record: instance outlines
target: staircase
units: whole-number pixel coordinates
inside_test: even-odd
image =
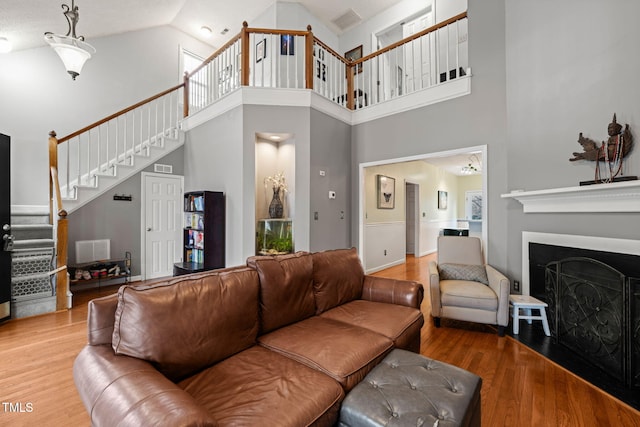
[[[61,186],[61,191],[64,209],[69,213],[73,212],[123,181],[136,174],[184,144],[184,133],[176,127],[172,127],[136,145],[122,153],[116,153],[96,167],[72,180],[66,185]]]
[[[55,194],[59,195],[61,199],[54,210],[57,214],[61,208],[68,213],[73,212],[126,179],[132,176],[184,144],[184,135],[180,128],[184,116],[183,99],[183,83],[144,100],[67,136],[58,139],[54,131],[50,135],[49,142],[50,168],[56,176],[56,182],[51,182]]]
[[[52,269],[54,253],[53,227],[49,223],[49,215],[46,207],[28,212],[12,213],[12,233],[15,239],[12,253],[11,302],[12,318],[21,318],[56,311],[56,303],[55,288],[49,274]]]

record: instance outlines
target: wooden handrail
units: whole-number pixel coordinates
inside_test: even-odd
[[[57,157],[58,159],[57,150],[58,141],[56,137],[56,132],[52,130],[49,134],[48,144],[49,158],[49,162],[50,172],[54,167],[57,171],[58,162]],[[54,183],[50,174],[49,179],[49,224],[53,225],[54,221],[53,205],[55,188],[54,187]],[[58,188],[59,190],[59,183]]]
[[[324,49],[341,61],[345,64],[349,64],[349,61],[340,54],[327,45],[319,39],[316,37],[314,37],[314,42],[319,45]]]
[[[60,217],[66,217],[68,213],[64,209],[61,194],[57,169],[56,167],[50,167],[50,172],[51,180],[54,190],[54,194],[57,208],[57,215]]]
[[[195,74],[220,55],[241,38],[242,33],[239,33],[235,36],[219,49],[212,54],[203,61],[200,65],[190,72],[186,74],[189,78]]]
[[[435,31],[467,17],[467,13],[466,11],[439,23],[419,32],[370,54],[365,56],[364,57],[353,61],[353,64],[358,64],[385,53],[421,37],[427,34]]]
[[[302,30],[284,30],[278,29],[256,28],[247,28],[248,33],[265,34],[274,34],[285,35],[302,36],[306,36],[308,33],[308,31]]]
[[[148,98],[109,116],[98,121],[77,131],[62,138],[58,139],[58,144],[62,143],[88,131],[105,123],[131,111],[143,105],[153,101],[157,99],[183,87],[185,83],[182,83]]]

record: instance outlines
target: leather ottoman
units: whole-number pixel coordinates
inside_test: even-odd
[[[348,393],[341,407],[339,426],[346,427],[401,426],[481,426],[481,401],[480,392],[482,380],[479,376],[460,368],[400,349],[395,349],[356,386]]]

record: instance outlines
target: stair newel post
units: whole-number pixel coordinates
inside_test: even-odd
[[[305,43],[306,47],[305,52],[305,72],[306,88],[313,90],[313,58],[314,42],[314,38],[311,25],[307,25],[307,33],[305,36]]]
[[[57,269],[56,278],[56,310],[64,310],[69,308],[67,302],[67,295],[69,291],[69,284],[67,270],[68,234],[68,225],[67,212],[61,209],[58,213],[56,256],[56,265]]]
[[[54,167],[57,171],[58,166],[57,155],[58,140],[56,132],[52,130],[49,134],[48,146],[49,150],[49,188],[50,208],[49,223],[53,225],[54,219],[54,183],[50,172]]]
[[[189,73],[185,72],[184,76],[183,91],[183,116],[184,118],[188,117],[189,113]]]
[[[241,37],[241,86],[248,86],[250,73],[249,66],[250,47],[249,38],[248,24],[245,20],[242,25],[241,34],[240,39]]]
[[[354,78],[355,72],[354,74],[355,69],[353,63],[350,61],[347,65],[347,109],[353,110],[355,105],[354,100]]]

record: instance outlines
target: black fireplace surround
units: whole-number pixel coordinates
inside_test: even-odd
[[[534,243],[529,243],[530,295],[549,303],[549,322],[553,340],[607,374],[627,389],[640,389],[640,256]]]

